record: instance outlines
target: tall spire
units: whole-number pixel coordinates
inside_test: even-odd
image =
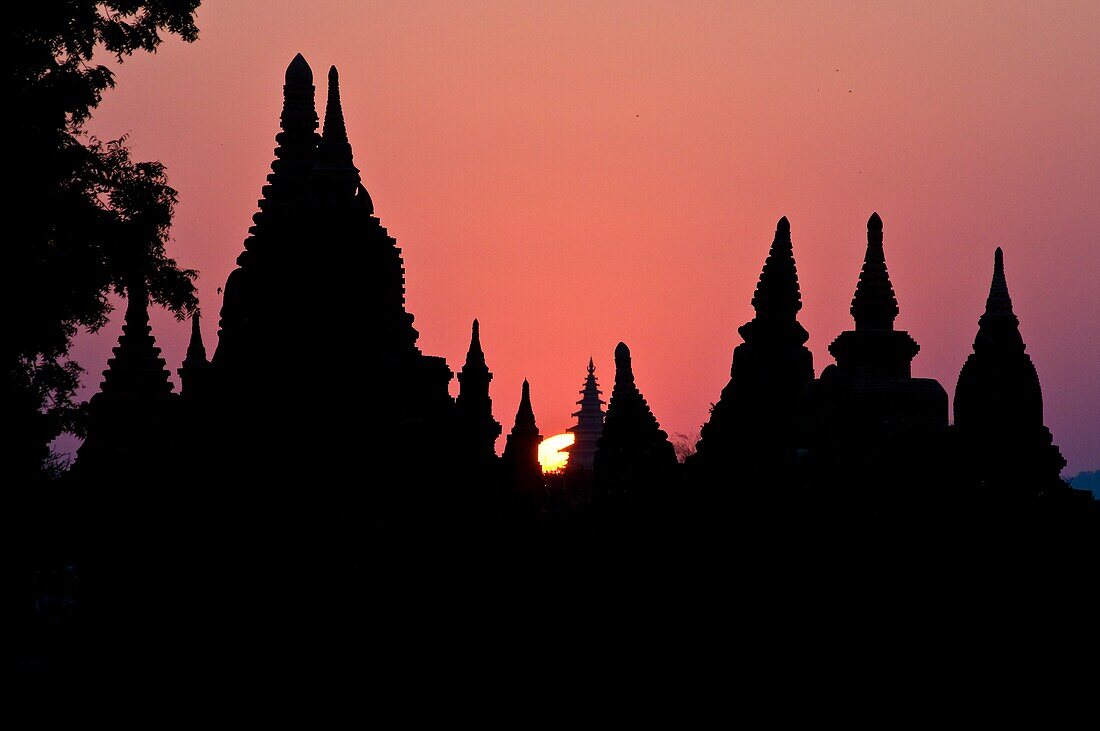
[[[191,334],[185,357],[181,366],[177,371],[181,382],[181,393],[185,398],[190,399],[207,392],[207,385],[209,377],[210,365],[202,339],[200,324],[200,311],[196,310],[191,316]]]
[[[495,458],[495,442],[502,430],[501,426],[492,416],[492,403],[488,388],[494,375],[489,371],[481,344],[479,324],[476,318],[472,325],[471,341],[464,366],[458,374],[459,394],[456,400],[460,432],[459,439],[465,443],[468,453],[475,457],[475,461],[485,463]]]
[[[955,391],[954,406],[955,424],[966,445],[967,456],[978,477],[990,484],[1018,484],[1037,489],[1046,481],[1058,485],[1058,474],[1066,464],[1044,424],[1041,385],[1034,365],[1027,353],[1012,306],[1005,275],[1003,251],[996,248],[992,280],[984,312],[980,318],[973,351],[961,370]]]
[[[867,247],[864,261],[851,307],[851,313],[855,320],[856,330],[892,330],[894,321],[899,313],[898,305],[886,265],[883,246],[883,223],[877,213],[872,213],[867,225]]]
[[[105,371],[101,388],[104,394],[120,394],[126,396],[169,394],[173,387],[160,348],[156,346],[149,322],[147,286],[142,276],[132,276],[127,287],[127,306],[121,336]]]
[[[541,469],[538,460],[538,447],[542,439],[536,424],[531,403],[529,382],[525,379],[522,386],[521,398],[514,425],[507,439],[503,456],[506,476],[513,488],[522,492],[531,490],[542,484]]]
[[[979,328],[974,344],[975,352],[990,349],[1010,350],[1023,352],[1025,347],[1019,328],[1019,321],[1014,313],[1005,275],[1003,253],[999,246],[995,251],[993,275],[985,310],[979,321]]]
[[[813,377],[813,356],[805,346],[809,336],[796,317],[802,305],[788,219],[784,217],[777,222],[774,236],[752,301],[755,317],[737,329],[744,342],[734,348],[729,380],[701,432],[701,437],[690,463],[715,484],[757,484],[765,473],[773,480],[793,464],[798,399],[804,387]]]
[[[347,134],[340,96],[338,70],[334,65],[329,70],[327,99],[322,138],[318,152],[318,166],[329,167],[358,172],[353,163],[352,149]]]
[[[471,341],[466,358],[466,366],[485,366],[485,359],[480,340],[479,320],[474,319],[472,325]]]
[[[191,334],[184,361],[183,362],[183,367],[194,366],[202,366],[208,363],[205,349],[202,339],[200,324],[200,311],[196,310],[190,317],[191,323]]]
[[[765,320],[788,321],[794,320],[802,306],[796,268],[793,253],[789,223],[787,217],[783,217],[777,222],[774,240],[762,270],[752,301],[758,319]]]
[[[137,476],[145,468],[156,467],[165,447],[163,436],[170,423],[170,405],[176,398],[165,362],[152,334],[148,312],[148,292],[143,276],[135,275],[130,278],[126,288],[127,305],[122,332],[108,362],[99,391],[89,401],[88,435],[78,452],[78,461],[74,468],[86,475],[127,479]]]
[[[594,461],[595,479],[602,484],[603,495],[626,494],[676,467],[676,457],[672,446],[635,382],[629,348],[620,341],[615,350],[616,377],[602,433],[599,439]]]
[[[537,431],[530,395],[530,386],[528,380],[524,379],[521,392],[521,398],[512,432],[514,434],[519,430],[524,430],[533,429]]]
[[[328,96],[322,137],[317,156],[317,163],[313,171],[311,182],[315,199],[322,204],[351,203],[362,187],[358,169],[354,166],[351,147],[347,136],[340,98],[338,71],[333,65],[329,73]],[[373,207],[368,195],[365,200],[372,213]]]
[[[287,67],[285,75],[283,108],[280,120],[282,130],[286,132],[297,132],[312,133],[316,128],[317,119],[315,110],[313,78],[312,71],[302,54],[298,53]]]
[[[577,418],[577,423],[567,430],[575,435],[575,442],[569,449],[570,456],[567,467],[570,472],[592,469],[598,440],[603,430],[605,415],[603,407],[604,402],[600,397],[602,393],[598,386],[593,359],[591,357],[587,366],[587,375],[581,393],[582,398],[576,402],[581,408],[571,415]]]

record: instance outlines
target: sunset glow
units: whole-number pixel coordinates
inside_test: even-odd
[[[629,341],[639,382],[663,430],[695,436],[728,380],[738,327],[752,318],[752,295],[779,216],[789,217],[815,374],[833,362],[827,346],[852,323],[849,308],[864,249],[864,223],[872,210],[884,217],[888,262],[902,313],[896,323],[920,343],[913,375],[938,379],[951,397],[985,303],[993,248],[1003,246],[1022,332],[1043,384],[1044,417],[1069,463],[1067,474],[1100,467],[1100,391],[1081,368],[1099,361],[1100,287],[1099,206],[1100,67],[1095,39],[1100,3],[1069,2],[1054,12],[1043,3],[715,3],[366,2],[205,2],[198,11],[199,42],[168,41],[156,52],[127,59],[88,129],[104,140],[128,133],[136,159],[162,160],[179,197],[169,254],[198,271],[206,342],[216,343],[222,288],[239,254],[273,157],[285,67],[298,51],[312,64],[323,100],[329,63],[339,66],[349,139],[380,219],[401,246],[419,347],[459,368],[469,346],[469,322],[479,317],[498,421],[511,428],[514,391],[526,376],[537,391],[536,417],[543,434],[569,428],[588,356],[610,378],[614,343]],[[91,396],[120,333],[121,316],[97,334],[80,336],[73,354],[86,370],[83,396]],[[182,361],[190,331],[157,307],[151,312],[157,341],[172,369]],[[326,281],[287,282],[288,303],[314,296]]]
[[[575,436],[571,433],[563,433],[543,439],[538,448],[538,459],[544,473],[553,473],[562,471],[568,463],[569,453],[561,451],[575,442]]]

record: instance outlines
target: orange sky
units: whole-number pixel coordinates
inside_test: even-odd
[[[481,320],[497,418],[510,430],[523,377],[530,378],[537,423],[547,436],[567,428],[590,353],[606,392],[613,381],[612,349],[619,339],[630,344],[639,385],[666,431],[696,434],[727,378],[738,325],[751,318],[751,295],[779,216],[789,216],[817,374],[830,362],[826,345],[851,323],[848,310],[863,252],[866,218],[876,209],[885,220],[886,254],[902,311],[897,324],[921,343],[913,373],[939,379],[950,393],[970,348],[988,287],[994,246],[1004,246],[1010,290],[1044,388],[1046,420],[1069,462],[1067,474],[1100,467],[1100,245],[1100,93],[1100,3],[898,3],[536,2],[208,2],[199,11],[200,40],[192,45],[169,41],[156,55],[128,59],[90,127],[103,139],[128,133],[137,157],[164,161],[180,197],[171,253],[199,271],[208,350],[216,344],[217,293],[239,252],[275,147],[283,69],[297,51],[305,54],[322,86],[328,64],[338,65],[350,139],[380,217],[405,251],[408,297],[424,350],[461,367],[473,317]],[[81,336],[74,351],[94,387],[120,329],[117,321],[95,336]],[[174,372],[183,356],[187,327],[159,314],[154,331]],[[290,282],[287,295],[304,299],[323,282]]]

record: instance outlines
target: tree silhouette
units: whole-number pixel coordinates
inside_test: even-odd
[[[7,86],[15,92],[11,153],[20,179],[11,189],[10,209],[19,212],[7,259],[7,312],[21,313],[10,321],[0,358],[5,433],[12,435],[6,476],[17,479],[36,479],[49,473],[49,440],[65,429],[78,429],[75,393],[81,368],[67,358],[72,339],[81,327],[93,331],[104,325],[112,308],[107,296],[124,291],[126,280],[136,276],[146,281],[150,298],[182,317],[196,307],[192,270],[182,269],[164,252],[176,199],[161,163],[133,161],[124,138],[105,142],[86,135],[85,125],[107,90],[115,84],[111,69],[91,62],[97,53],[106,52],[119,62],[136,51],[155,52],[165,32],[193,42],[198,36],[193,16],[199,0],[152,0],[145,2],[74,0],[63,3],[21,4],[9,14],[5,27],[5,46],[11,50]]]

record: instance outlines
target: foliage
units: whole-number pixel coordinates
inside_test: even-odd
[[[15,92],[12,154],[15,172],[10,199],[14,235],[8,247],[8,319],[1,355],[5,432],[20,435],[10,444],[9,477],[41,476],[51,462],[46,444],[61,431],[78,429],[79,409],[73,399],[81,368],[67,358],[72,339],[81,327],[94,332],[106,322],[111,312],[110,293],[123,293],[133,277],[144,279],[152,299],[182,318],[196,306],[193,270],[181,269],[165,250],[177,197],[160,162],[134,162],[124,138],[106,142],[87,136],[84,127],[106,90],[114,86],[114,74],[107,66],[91,62],[102,51],[118,63],[136,51],[155,52],[167,33],[191,42],[198,37],[193,15],[199,0],[163,0],[131,1],[51,0],[12,8],[3,31],[11,52],[7,86]]]

